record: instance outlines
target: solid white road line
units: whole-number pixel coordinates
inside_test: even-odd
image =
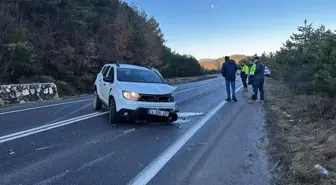
[[[167,163],[183,146],[214,114],[222,107],[226,104],[226,101],[223,101],[219,104],[213,109],[204,117],[200,120],[191,128],[187,131],[178,139],[166,150],[159,156],[153,161],[143,170],[131,181],[127,184],[132,185],[144,185],[148,183]],[[244,86],[240,86],[236,91],[237,92]]]
[[[63,126],[80,121],[95,117],[106,114],[109,112],[107,111],[103,112],[98,112],[85,115],[62,121],[34,128],[26,130],[11,134],[3,136],[0,137],[0,144],[5,142],[13,140],[27,136],[38,133],[56,128]]]
[[[61,103],[52,104],[48,105],[33,107],[29,108],[21,109],[10,111],[4,112],[0,112],[0,115],[3,115],[13,113],[21,112],[26,111],[39,109],[44,108],[56,106],[69,104],[74,103],[82,102],[90,100],[92,100],[92,98],[88,98],[90,99],[86,99],[73,101]]]
[[[218,83],[210,84],[205,85],[192,88],[185,89],[180,91],[175,92],[175,94],[178,94],[186,92],[200,88],[209,86],[214,85],[221,84],[221,82]]]

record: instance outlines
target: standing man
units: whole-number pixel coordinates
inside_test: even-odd
[[[234,102],[238,102],[237,101],[235,94],[235,86],[236,72],[238,69],[236,63],[227,56],[225,56],[225,61],[222,66],[222,75],[225,79],[226,84],[227,96],[226,101],[231,101],[231,96],[232,98],[232,99]],[[232,97],[231,95],[231,91],[232,91]],[[230,88],[231,85],[231,89]]]
[[[251,103],[255,103],[257,99],[258,91],[260,92],[260,103],[263,104],[264,104],[264,72],[265,68],[264,64],[260,61],[260,58],[256,56],[256,57],[253,58],[253,62],[254,64],[252,65],[250,75],[252,75],[252,81],[253,91],[254,93],[251,98],[248,102]]]
[[[241,68],[241,78],[243,83],[244,89],[243,91],[246,92],[248,92],[247,79],[248,74],[249,76],[249,67],[247,66],[245,61],[243,61]]]

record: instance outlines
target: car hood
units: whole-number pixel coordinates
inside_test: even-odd
[[[169,94],[173,92],[176,88],[177,87],[173,87],[167,84],[151,83],[144,83],[126,82],[119,82],[121,89],[126,91],[139,93],[140,94]]]

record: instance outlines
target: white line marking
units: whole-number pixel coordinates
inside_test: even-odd
[[[113,152],[109,153],[106,155],[100,157],[88,162],[88,163],[83,164],[81,167],[76,170],[77,172],[83,170],[85,168],[93,166],[93,165],[98,163],[102,161],[107,161],[105,160],[109,158],[116,153],[115,152],[114,150]]]
[[[61,103],[53,104],[41,106],[28,108],[16,110],[4,112],[0,112],[0,115],[4,115],[7,114],[20,112],[32,110],[39,109],[43,108],[56,106],[69,104],[73,103],[82,102],[90,100],[92,100],[92,98],[88,98],[90,99],[86,99],[73,101]]]
[[[36,148],[35,151],[48,149],[51,148],[56,147],[52,145],[53,146],[49,146],[38,148]]]
[[[0,144],[5,142],[13,140],[27,136],[37,133],[39,133],[48,130],[63,126],[80,121],[106,114],[109,112],[107,111],[105,112],[98,112],[85,115],[77,117],[71,119],[65,120],[51,124],[45,125],[38,127],[26,130],[11,134],[3,136],[0,137]]]
[[[186,92],[200,88],[212,85],[216,85],[221,83],[215,83],[213,84],[209,84],[205,85],[192,88],[185,89],[180,91],[175,92],[175,94],[178,94]]]
[[[130,129],[126,130],[123,132],[125,134],[135,131],[135,128]]]
[[[153,161],[143,170],[131,181],[127,184],[132,185],[144,185],[148,183],[167,163],[182,147],[207,121],[222,107],[226,104],[226,101],[223,101],[219,104],[213,109],[204,117],[188,130],[178,139],[166,150],[159,156]],[[236,91],[237,92],[244,86],[240,86]]]
[[[63,177],[68,173],[71,171],[67,170],[65,172],[54,176],[44,180],[34,184],[37,185],[41,185],[50,184],[50,183]]]
[[[69,116],[70,115],[80,111],[81,110],[82,110],[92,105],[90,104],[92,103],[88,103],[88,104],[79,108],[74,111],[70,112],[67,114],[57,118],[57,119],[51,121],[45,124],[47,124],[52,123],[60,120]]]

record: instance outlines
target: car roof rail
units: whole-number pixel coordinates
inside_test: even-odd
[[[120,67],[119,61],[109,61],[110,64],[116,64],[117,67]]]

